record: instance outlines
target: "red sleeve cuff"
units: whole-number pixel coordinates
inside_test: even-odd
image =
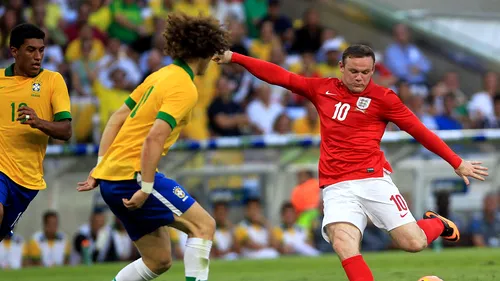
[[[451,164],[454,169],[456,169],[461,165],[462,161],[461,157],[457,156],[459,155],[454,154],[452,159],[451,160],[450,164]]]
[[[242,55],[238,53],[234,52],[232,53],[231,62],[235,63],[239,63],[241,60],[243,56],[244,55]]]

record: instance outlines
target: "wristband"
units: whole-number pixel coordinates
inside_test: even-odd
[[[98,156],[97,165],[101,162],[104,157],[105,156]]]
[[[153,188],[154,182],[141,182],[141,190],[146,193],[149,194],[151,194],[153,190]]]

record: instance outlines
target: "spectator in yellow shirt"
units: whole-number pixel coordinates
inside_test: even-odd
[[[280,44],[279,40],[274,32],[273,23],[270,21],[263,21],[260,26],[260,33],[259,38],[252,40],[248,49],[249,49],[250,55],[256,58],[268,61],[271,59],[271,53],[274,46]]]
[[[88,22],[94,27],[98,29],[102,32],[107,32],[108,27],[111,23],[112,19],[111,11],[109,7],[109,0],[90,0],[90,14],[88,18]]]
[[[69,241],[66,235],[58,230],[59,219],[57,213],[53,211],[48,211],[43,216],[43,230],[35,233],[29,243],[28,248],[29,255],[34,265],[41,265],[45,267],[60,266],[68,263],[71,249]]]
[[[318,70],[321,77],[328,78],[340,78],[341,74],[339,64],[338,64],[340,59],[342,47],[342,41],[337,39],[330,39],[324,42],[322,47],[322,51],[324,51],[326,55],[326,62],[318,65]]]
[[[153,16],[156,17],[166,18],[167,15],[174,10],[174,0],[152,0],[149,2],[149,6],[152,11]]]
[[[106,88],[96,79],[93,86],[95,94],[99,101],[100,120],[101,128],[101,132],[103,131],[110,116],[123,105],[123,101],[126,100],[130,93],[127,89],[128,88],[126,79],[126,74],[124,70],[120,68],[116,68],[111,70],[109,74],[112,82],[112,88]]]
[[[183,13],[189,16],[197,16],[201,14],[207,16],[207,15],[211,15],[210,5],[209,5],[208,1],[196,0],[178,0],[174,5],[174,11]]]
[[[91,51],[88,58],[92,61],[97,61],[103,57],[105,53],[105,49],[103,44],[100,40],[93,38],[93,33],[92,28],[89,24],[85,24],[81,26],[79,33],[79,37],[69,43],[68,47],[67,47],[65,56],[67,61],[71,63],[72,62],[82,58],[81,46],[85,40],[91,42]]]
[[[305,101],[306,116],[296,119],[293,124],[293,133],[300,135],[320,135],[320,124],[318,114],[313,104],[309,101]]]

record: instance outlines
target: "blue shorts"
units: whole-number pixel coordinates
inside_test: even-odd
[[[0,240],[6,236],[10,235],[16,224],[31,202],[35,198],[38,193],[38,190],[33,190],[27,189],[17,184],[4,174],[0,172],[0,202],[3,206],[4,210],[4,215],[0,227]]]
[[[141,208],[131,211],[124,206],[122,198],[130,199],[136,191],[140,190],[140,186],[136,180],[114,181],[100,180],[100,189],[103,199],[115,215],[120,219],[132,240],[135,241],[147,234],[152,232],[163,226],[169,225],[174,222],[174,215],[180,216],[190,208],[196,201],[175,181],[166,177],[162,174],[156,172],[153,191]]]

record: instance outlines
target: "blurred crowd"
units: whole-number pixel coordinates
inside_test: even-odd
[[[289,201],[282,203],[280,210],[280,224],[273,225],[264,214],[264,202],[255,197],[250,197],[238,203],[227,201],[213,201],[210,209],[216,223],[216,229],[211,259],[269,259],[290,255],[316,256],[333,253],[331,245],[322,238],[321,225],[323,217],[323,206],[318,181],[310,170],[298,171],[297,183],[290,195]],[[114,217],[106,207],[97,207],[91,215],[88,222],[80,226],[76,233],[68,235],[59,230],[59,213],[50,210],[43,214],[41,229],[30,237],[23,238],[16,234],[0,243],[0,268],[18,269],[23,267],[36,266],[50,267],[68,264],[72,265],[135,260],[139,255],[119,220]],[[450,193],[438,193],[436,210],[441,214],[454,220],[461,231],[461,242],[457,246],[500,247],[500,193],[489,193],[484,196],[483,210],[466,218],[450,211],[449,205]],[[387,232],[376,228],[369,220],[361,245],[362,251],[382,251],[396,248]],[[173,258],[179,260],[183,259],[187,234],[169,227]],[[407,201],[411,209],[411,197],[405,195]],[[443,243],[439,247],[453,246],[457,245]]]
[[[218,18],[231,32],[232,50],[275,63],[293,72],[310,77],[340,77],[338,62],[343,50],[352,42],[347,42],[339,31],[322,23],[316,10],[305,10],[302,18],[294,19],[282,13],[283,0],[86,0],[79,1],[57,0],[9,0],[0,9],[0,67],[6,67],[13,62],[9,49],[9,32],[17,23],[30,22],[40,26],[47,34],[43,68],[60,72],[66,80],[71,96],[74,127],[73,142],[85,143],[90,142],[98,143],[103,128],[110,115],[121,106],[128,95],[148,75],[173,61],[162,53],[165,19],[169,12],[181,12],[191,15],[206,14]],[[201,97],[192,115],[192,122],[183,133],[183,138],[201,140],[209,137],[270,134],[319,134],[319,120],[314,106],[305,99],[282,88],[263,83],[238,65],[227,65],[220,67],[212,63],[206,75],[195,80]],[[420,119],[431,129],[500,128],[500,99],[497,73],[485,73],[483,87],[476,93],[464,93],[461,89],[461,80],[456,72],[441,73],[442,79],[431,86],[428,77],[434,67],[419,47],[413,44],[408,27],[396,24],[393,31],[394,41],[384,50],[376,50],[377,63],[374,80],[378,83],[392,88]],[[398,130],[392,124],[387,130]]]

